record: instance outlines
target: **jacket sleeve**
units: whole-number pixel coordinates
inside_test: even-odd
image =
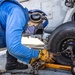
[[[6,42],[7,48],[10,54],[17,57],[24,58],[37,58],[39,53],[39,51],[37,50],[31,49],[21,44],[21,40],[23,28],[26,24],[26,19],[23,12],[20,8],[15,7],[15,9],[14,7],[10,13],[7,18],[6,29]]]

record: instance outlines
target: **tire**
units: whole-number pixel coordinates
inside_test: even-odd
[[[68,46],[73,46],[73,52],[75,56],[75,23],[73,20],[72,22],[68,22],[63,24],[56,28],[53,32],[49,37],[48,41],[48,45],[49,51],[55,53],[64,51]],[[62,64],[67,65],[71,65],[72,61],[71,60],[71,54],[66,52],[62,53],[60,56],[56,56],[56,62]]]

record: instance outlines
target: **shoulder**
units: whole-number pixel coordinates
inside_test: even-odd
[[[10,9],[9,10],[15,9],[13,10],[20,10],[21,11],[23,7],[20,6],[20,4],[11,2],[5,2],[0,6],[4,9],[8,9],[6,10]]]

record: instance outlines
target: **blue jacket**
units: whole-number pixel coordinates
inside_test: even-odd
[[[0,21],[2,25],[2,28],[5,30],[6,34],[6,43],[7,49],[11,55],[19,59],[28,63],[29,63],[30,59],[33,58],[38,58],[39,51],[37,50],[31,49],[21,44],[21,39],[24,26],[25,27],[26,27],[28,20],[27,19],[29,18],[28,11],[29,10],[25,9],[26,17],[24,14],[23,9],[22,11],[21,7],[14,3],[8,2],[4,2],[0,7]]]

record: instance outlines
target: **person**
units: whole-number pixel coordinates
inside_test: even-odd
[[[37,59],[38,58],[46,62],[50,62],[51,60],[50,55],[52,58],[52,55],[47,52],[49,51],[45,50],[39,50],[31,49],[21,44],[21,40],[23,31],[26,30],[28,21],[29,21],[29,13],[27,8],[23,8],[16,0],[0,0],[0,48],[5,47],[7,47],[7,55],[6,59],[7,57],[5,69],[7,70],[20,69],[27,69],[28,67],[28,65],[23,63],[18,62],[18,59],[27,63],[30,63],[33,59],[33,58]]]

